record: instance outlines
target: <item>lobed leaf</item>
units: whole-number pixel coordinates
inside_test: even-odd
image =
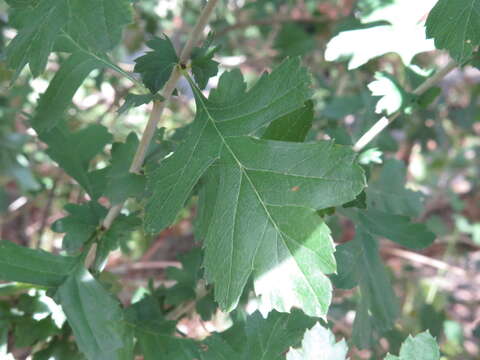
[[[345,203],[354,199],[364,186],[363,172],[355,163],[355,154],[349,148],[324,142],[306,144],[259,139],[249,136],[273,121],[304,106],[309,94],[309,77],[296,58],[286,61],[270,74],[264,76],[247,92],[241,75],[238,71],[222,74],[218,87],[207,99],[194,87],[197,104],[197,115],[186,140],[173,155],[163,160],[157,169],[147,172],[147,183],[152,195],[147,202],[145,224],[148,232],[159,231],[172,223],[201,176],[208,170],[206,178],[211,199],[199,199],[206,213],[200,215],[201,235],[205,236],[205,271],[207,280],[215,284],[215,298],[223,309],[232,310],[236,305],[249,276],[253,274],[256,293],[262,296],[263,310],[267,312],[272,309],[287,311],[294,306],[302,308],[308,315],[325,316],[331,297],[331,285],[325,274],[335,272],[334,249],[328,228],[314,211]],[[211,180],[215,189],[208,185]]]
[[[99,173],[88,172],[89,163],[96,155],[102,151],[106,144],[111,142],[112,136],[104,126],[94,124],[76,132],[71,132],[63,127],[57,127],[48,132],[39,134],[41,140],[48,144],[47,154],[68,174],[72,177],[95,199],[99,196],[97,189],[99,179],[95,176]]]
[[[426,33],[429,38],[434,38],[435,42],[435,46],[439,49],[446,49],[454,59],[460,63],[464,63],[472,56],[474,49],[480,45],[480,0],[439,0],[430,12],[426,24]]]
[[[154,94],[162,89],[179,60],[174,47],[169,38],[165,34],[163,39],[157,37],[147,42],[147,45],[153,50],[140,57],[135,60],[135,65],[134,72],[140,73],[143,81],[147,88]]]
[[[286,360],[346,360],[348,349],[345,340],[336,343],[334,334],[330,330],[323,327],[317,322],[313,327],[305,332],[302,342],[302,347],[299,349],[290,349],[286,356]]]

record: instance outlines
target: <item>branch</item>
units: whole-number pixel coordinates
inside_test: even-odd
[[[397,112],[389,118],[383,117],[374,124],[355,144],[353,148],[356,151],[360,151],[374,139],[381,132],[390,124],[400,116],[402,112]],[[433,76],[424,82],[412,92],[414,95],[419,96],[437,84],[449,73],[457,66],[456,62],[452,60],[451,62],[447,64],[444,68],[439,71]]]
[[[133,160],[130,167],[130,172],[135,173],[139,171],[143,164],[148,146],[153,138],[156,129],[167,103],[169,102],[176,87],[176,85],[181,75],[180,67],[178,64],[173,70],[171,75],[164,87],[163,92],[163,101],[154,100],[153,108],[149,118]],[[195,26],[192,30],[186,43],[180,55],[179,60],[180,64],[184,64],[190,57],[192,50],[199,40],[218,1],[219,0],[209,0],[202,12]],[[122,209],[123,204],[119,204],[110,208],[108,213],[104,220],[103,225],[105,229],[109,228]]]

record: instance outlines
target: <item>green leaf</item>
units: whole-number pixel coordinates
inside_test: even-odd
[[[426,33],[429,38],[434,38],[435,42],[435,46],[439,49],[446,49],[454,59],[460,63],[467,61],[472,55],[474,50],[480,43],[480,0],[439,0],[430,12],[426,24]]]
[[[170,267],[166,269],[166,275],[168,279],[176,281],[176,284],[168,289],[165,301],[167,304],[174,305],[178,305],[187,300],[194,300],[196,296],[195,292],[202,260],[202,254],[200,249],[193,249],[192,251],[179,257],[180,261],[182,265],[181,269],[174,267]]]
[[[330,330],[323,327],[317,322],[312,328],[306,331],[302,343],[302,347],[299,349],[290,349],[286,357],[287,360],[347,360],[348,347],[344,339],[336,343],[334,334]]]
[[[91,237],[95,232],[100,224],[101,220],[105,217],[107,211],[105,208],[94,201],[83,204],[69,204],[65,205],[64,210],[70,214],[54,222],[51,227],[53,231],[60,233],[66,233],[63,239],[62,246],[67,252],[72,254],[81,250],[83,246]]]
[[[132,232],[139,228],[141,224],[141,220],[134,215],[127,215],[120,214],[109,228],[103,234],[98,241],[98,246],[94,264],[94,268],[99,269],[103,268],[105,260],[107,259],[109,253],[115,250],[120,246],[127,247],[127,241],[131,239]]]
[[[279,53],[280,57],[295,56],[299,56],[304,55],[317,47],[314,35],[306,32],[301,26],[294,23],[288,23],[283,25],[275,39],[274,47]]]
[[[408,217],[404,216],[385,213],[374,209],[371,209],[366,211],[358,211],[358,218],[365,230],[374,235],[387,238],[405,247],[412,249],[422,249],[431,245],[435,239],[435,234],[428,230],[427,226],[425,224],[417,223],[412,223]]]
[[[14,333],[15,339],[15,346],[19,348],[31,346],[39,342],[47,339],[48,337],[56,335],[60,333],[60,329],[56,327],[50,316],[37,321],[32,318],[23,318],[19,321],[15,321],[15,329]]]
[[[268,318],[264,319],[258,311],[247,318],[245,325],[238,325],[230,332],[215,334],[207,338],[204,343],[208,346],[203,354],[205,360],[213,360],[227,358],[231,359],[274,360],[285,359],[285,354],[289,347],[299,345],[305,329],[312,326],[315,320],[307,317],[299,311],[293,311],[292,314],[285,314],[274,311],[269,314]]]
[[[105,127],[95,124],[73,133],[62,127],[55,128],[48,132],[40,134],[41,140],[48,144],[47,154],[55,161],[56,161],[63,170],[72,177],[95,199],[95,182],[92,173],[87,172],[90,162],[96,155],[102,151],[106,144],[111,142],[112,136]]]
[[[314,116],[313,109],[313,101],[307,101],[303,107],[273,121],[267,128],[265,132],[262,136],[263,139],[272,140],[298,142],[303,142],[312,125]]]
[[[414,217],[418,217],[423,210],[422,199],[421,193],[410,190],[405,187],[406,170],[405,166],[401,161],[394,159],[389,159],[384,162],[379,178],[371,182],[366,190],[367,194],[367,203],[369,208],[374,208],[384,212],[389,213]]]
[[[122,34],[123,28],[132,21],[132,15],[131,4],[129,0],[69,0],[70,10],[69,22],[65,28],[65,32],[73,39],[85,49],[88,49],[94,52],[103,52],[111,50],[120,42]]]
[[[118,114],[122,114],[128,112],[131,108],[140,106],[146,104],[147,104],[153,100],[153,95],[151,94],[135,94],[129,93],[126,97],[124,102],[120,108],[118,110]]]
[[[389,330],[393,325],[398,312],[398,302],[379,254],[376,240],[360,226],[358,226],[355,238],[350,242],[337,246],[335,255],[339,263],[338,274],[331,277],[336,287],[344,288],[351,288],[357,284],[359,284],[362,297],[364,300],[369,311],[375,319],[376,323],[381,330]]]
[[[356,69],[370,60],[388,53],[397,53],[406,65],[410,64],[417,54],[435,49],[433,41],[426,39],[424,27],[420,20],[430,10],[436,0],[424,0],[420,2],[404,1],[385,1],[386,6],[377,6],[375,10],[368,14],[355,12],[361,23],[361,25],[354,28],[342,31],[328,42],[325,57],[326,61],[334,61],[349,60],[348,69]],[[368,0],[360,1],[368,4]]]
[[[59,256],[48,253],[43,251],[26,248],[7,241],[0,241],[0,279],[7,281],[15,281],[35,284],[37,285],[51,287],[59,286],[67,277],[79,259],[73,257]]]
[[[29,64],[30,69],[34,77],[39,76],[45,69],[49,55],[52,50],[58,34],[63,26],[67,23],[69,14],[69,0],[43,0],[38,2],[29,2],[28,22],[25,22],[23,27],[19,29],[17,36],[10,43],[6,49],[6,57],[7,65],[16,70],[17,74],[21,71],[26,64]],[[19,0],[9,0],[8,4],[14,8],[25,6],[25,1]]]
[[[79,48],[97,58],[95,54],[110,50],[119,43],[124,26],[132,20],[131,5],[128,0],[46,0],[38,1],[8,0],[9,5],[16,11],[15,24],[20,27],[18,33],[6,49],[7,62],[8,66],[16,69],[17,73],[28,63],[34,76],[38,76],[44,71],[49,55],[54,49],[56,42],[63,37],[74,43],[68,50]]]
[[[32,125],[38,133],[50,130],[56,126],[62,119],[71,102],[71,100],[77,90],[92,70],[104,66],[98,60],[84,53],[74,53],[61,65],[60,69],[56,72],[45,93],[41,95],[35,114],[32,120]]]
[[[145,177],[142,175],[131,173],[129,169],[135,155],[139,142],[136,134],[131,132],[124,143],[114,143],[112,147],[111,156],[111,165],[106,175],[107,179],[106,189],[104,195],[108,197],[113,204],[118,204],[123,202],[130,197],[142,197],[145,187]]]
[[[374,75],[376,80],[367,85],[373,96],[378,96],[382,97],[378,101],[376,107],[376,113],[390,115],[401,110],[410,103],[411,98],[407,92],[403,89],[394,76],[384,72],[378,72]]]
[[[428,331],[427,331],[414,336],[416,337],[409,336],[403,343],[401,347],[399,356],[388,354],[385,360],[440,360],[440,352],[437,344],[435,340]]]
[[[152,195],[147,202],[145,224],[148,232],[157,232],[171,224],[191,193],[193,187],[204,173],[214,163],[216,194],[211,200],[214,204],[207,206],[211,220],[199,222],[205,227],[202,232],[205,236],[205,269],[207,281],[215,283],[215,298],[223,309],[232,310],[236,306],[248,278],[253,274],[256,294],[262,296],[263,310],[289,311],[292,306],[300,307],[309,315],[324,316],[331,300],[331,286],[325,274],[335,272],[333,245],[328,228],[317,214],[315,210],[343,204],[354,199],[364,186],[363,171],[355,163],[355,155],[351,149],[328,142],[308,143],[281,142],[254,138],[250,135],[275,120],[304,106],[309,94],[309,76],[296,59],[288,59],[270,74],[265,74],[247,93],[241,74],[237,71],[223,74],[215,91],[206,99],[193,84],[198,108],[197,115],[186,140],[173,155],[163,160],[156,169],[147,173],[147,183]]]
[[[72,328],[74,336],[79,348],[89,360],[103,359],[108,360],[125,360],[133,358],[133,344],[131,344],[133,337],[123,318],[123,312],[118,301],[111,296],[91,275],[83,266],[77,266],[70,276],[57,290],[55,296],[56,301],[61,305],[67,317],[68,322]]]
[[[219,47],[211,47],[211,43],[213,39],[209,34],[209,37],[204,43],[201,47],[198,47],[193,50],[191,58],[191,66],[193,75],[196,82],[200,89],[204,89],[207,85],[209,79],[217,74],[218,70],[218,62],[214,61],[213,57],[215,53]]]
[[[133,328],[143,354],[146,360],[157,360],[168,359],[189,360],[195,358],[198,354],[196,346],[192,340],[178,339],[171,337],[175,329],[175,322],[166,320],[161,310],[161,305],[154,296],[148,295],[140,301],[132,305],[125,310],[126,321]]]
[[[179,60],[173,45],[168,37],[165,34],[163,39],[157,37],[147,42],[147,45],[153,50],[140,57],[135,60],[135,65],[134,72],[140,73],[144,84],[154,94],[162,89]]]

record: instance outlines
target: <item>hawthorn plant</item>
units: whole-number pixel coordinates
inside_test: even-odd
[[[443,68],[417,77],[416,85],[407,90],[402,81],[391,74],[379,72],[369,87],[377,100],[375,120],[353,141],[312,139],[308,135],[315,117],[314,80],[299,56],[289,56],[248,86],[240,68],[222,69],[216,59],[215,32],[207,36],[207,26],[222,1],[212,0],[206,2],[180,53],[165,34],[146,41],[148,52],[136,58],[132,74],[110,60],[126,28],[132,21],[134,2],[127,0],[6,0],[9,7],[9,24],[17,33],[6,47],[4,61],[13,74],[13,82],[28,70],[34,78],[43,75],[51,58],[62,59],[32,112],[25,113],[37,139],[46,145],[46,154],[83,189],[89,200],[65,205],[66,216],[52,223],[51,230],[64,234],[61,254],[55,254],[5,241],[0,241],[0,279],[14,286],[41,290],[66,315],[66,323],[58,324],[51,313],[28,346],[41,339],[32,359],[134,359],[136,355],[149,359],[347,359],[347,342],[335,342],[329,318],[333,289],[359,289],[359,301],[349,342],[360,348],[368,347],[394,326],[399,312],[398,301],[379,252],[378,241],[383,237],[412,250],[424,249],[433,243],[435,236],[425,224],[415,221],[422,212],[422,194],[405,188],[405,165],[393,158],[382,162],[380,176],[369,178],[378,153],[372,144],[386,127],[396,119],[407,122],[410,115],[427,107],[438,95],[437,84],[456,67],[475,61],[480,38],[480,2],[472,0],[438,0],[426,19],[426,38],[433,38],[437,49],[446,49],[453,60]],[[167,276],[177,284],[168,288],[151,286],[143,296],[125,307],[102,279],[110,253],[129,241],[136,230],[155,235],[174,225],[185,206],[190,206],[193,197],[196,207],[193,236],[200,246],[182,257],[182,269],[169,269]],[[114,71],[132,84],[131,92],[125,94],[119,114],[142,104],[153,104],[143,133],[132,132],[120,142],[115,133],[100,123],[71,128],[68,111],[76,92],[93,71]],[[206,320],[218,309],[234,315],[234,325],[226,331],[212,334],[201,341],[179,336],[175,324],[193,308]],[[158,126],[173,97],[186,96],[176,88],[183,77],[194,96],[196,112],[174,143]],[[398,356],[388,354],[386,359],[441,359],[434,337],[425,331],[404,341]],[[360,54],[341,47],[347,36],[376,36],[372,28],[339,32],[325,51],[327,60],[342,61],[347,56],[351,71],[370,59],[359,59]],[[338,244],[327,223],[332,214],[348,218],[356,229],[353,240]],[[9,356],[6,344],[10,326],[9,317],[0,317],[0,357]],[[92,160],[108,147],[109,161],[103,168],[92,168]],[[257,311],[247,316],[244,310],[248,297],[257,299]],[[398,35],[398,22],[413,20],[401,18],[390,23],[392,36]],[[391,51],[373,43],[374,57]],[[403,49],[402,59],[410,62],[415,50]],[[218,83],[212,88],[211,77],[218,77]],[[69,341],[72,334],[76,347]]]

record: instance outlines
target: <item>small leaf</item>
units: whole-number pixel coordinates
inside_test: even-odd
[[[405,188],[406,170],[405,166],[401,161],[394,159],[389,159],[384,162],[379,178],[370,182],[366,190],[367,194],[367,203],[369,207],[377,209],[386,213],[415,217],[419,216],[423,209],[422,200],[422,194]]]
[[[92,177],[93,173],[88,173],[89,164],[93,157],[102,151],[106,144],[111,142],[112,136],[105,127],[95,124],[73,133],[62,127],[57,127],[48,132],[40,134],[40,138],[49,146],[46,152],[53,160],[57,162],[62,169],[73,178],[93,197],[97,192],[95,190],[98,183],[98,179]]]
[[[232,331],[214,335],[207,338],[204,343],[206,346],[203,354],[205,360],[214,360],[226,358],[236,360],[244,359],[261,360],[280,360],[285,358],[285,354],[289,347],[299,345],[305,329],[313,325],[314,320],[306,316],[302,313],[298,311],[294,311],[290,314],[285,314],[272,311],[266,319],[261,316],[258,311],[248,317],[245,323],[234,327]]]
[[[439,0],[430,12],[426,24],[426,33],[429,38],[434,38],[437,49],[446,49],[455,60],[462,63],[469,59],[472,54],[474,49],[480,45],[480,1],[476,0]]]
[[[214,61],[213,57],[215,53],[219,47],[211,47],[211,43],[213,39],[209,36],[204,43],[202,47],[198,47],[193,50],[191,58],[191,66],[193,75],[196,82],[200,89],[204,89],[207,85],[209,79],[217,74],[218,70],[218,62]]]
[[[376,106],[376,113],[390,115],[403,109],[406,105],[410,103],[411,98],[392,75],[382,72],[377,72],[375,76],[376,80],[367,85],[373,96],[379,96],[381,97]]]
[[[129,111],[131,108],[140,106],[146,104],[147,104],[153,100],[153,95],[151,94],[133,94],[129,93],[126,97],[124,102],[120,108],[119,107],[118,112],[119,114],[123,114]]]
[[[199,279],[199,273],[202,261],[202,254],[200,249],[193,249],[192,251],[179,257],[182,265],[181,269],[173,267],[166,268],[166,275],[168,279],[176,281],[176,284],[169,288],[168,287],[165,303],[172,305],[178,305],[187,300],[194,300],[196,295],[195,292],[196,286]]]
[[[74,267],[77,263],[78,259],[73,257],[60,256],[38,250],[34,250],[20,246],[8,241],[0,241],[0,279],[7,281],[16,281],[34,284],[42,286],[53,287],[59,286],[67,278]]]
[[[105,217],[107,210],[96,202],[92,201],[81,205],[75,204],[67,204],[64,208],[69,214],[69,215],[56,221],[52,225],[52,230],[59,233],[66,233],[63,239],[62,247],[69,253],[72,254],[77,252],[82,249],[83,245],[88,241],[95,232],[101,221]]]
[[[286,356],[286,360],[347,360],[348,347],[344,339],[339,342],[335,342],[335,336],[331,331],[323,327],[318,322],[312,328],[306,331],[302,343],[302,347],[299,349],[290,349]]]
[[[95,269],[99,269],[103,268],[105,262],[110,252],[115,250],[120,246],[127,248],[127,241],[130,240],[132,232],[139,228],[141,224],[141,220],[134,215],[127,215],[120,214],[113,223],[98,240],[98,246],[95,260],[93,265]]]
[[[147,88],[154,94],[162,89],[179,60],[173,45],[168,37],[165,34],[163,39],[157,37],[147,42],[147,45],[154,51],[150,51],[135,60],[136,66],[135,64],[134,72],[140,73],[143,81]]]
[[[32,120],[32,125],[38,133],[50,130],[59,124],[71,102],[71,100],[77,90],[92,70],[103,67],[102,63],[88,55],[83,53],[74,53],[61,65],[60,69],[56,72],[45,93],[41,95],[35,114]]]
[[[440,360],[440,352],[437,343],[428,331],[427,331],[414,336],[416,337],[409,336],[403,343],[401,347],[399,356],[388,354],[385,360],[409,360],[413,359],[418,360]]]
[[[355,238],[351,241],[337,246],[335,255],[339,264],[338,269],[338,274],[332,276],[332,281],[336,287],[349,289],[359,284],[363,301],[368,311],[374,318],[376,327],[383,331],[390,329],[393,325],[398,312],[398,302],[389,280],[388,276],[379,254],[376,240],[360,226],[357,226]]]
[[[19,348],[28,347],[45,340],[51,336],[57,335],[60,333],[60,329],[56,327],[50,316],[37,321],[32,318],[24,318],[18,321],[16,321],[14,334],[15,338],[15,346]]]
[[[358,218],[365,230],[374,235],[387,238],[405,247],[412,249],[422,249],[431,245],[435,239],[435,234],[429,231],[425,224],[417,223],[412,223],[408,217],[404,216],[385,213],[371,208],[370,210],[358,212]]]
[[[108,197],[113,204],[118,204],[123,202],[130,197],[136,197],[140,198],[143,194],[145,187],[145,177],[142,175],[131,173],[129,169],[135,155],[139,142],[137,136],[132,131],[129,135],[124,143],[114,143],[112,147],[111,156],[111,165],[106,173],[107,181],[104,195]]]

